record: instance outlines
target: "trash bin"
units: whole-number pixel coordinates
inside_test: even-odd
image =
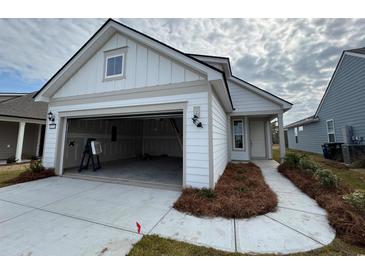
[[[323,155],[325,159],[327,159],[339,161],[343,162],[342,148],[342,144],[344,143],[326,143],[322,145]]]

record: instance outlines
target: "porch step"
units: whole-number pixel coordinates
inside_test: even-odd
[[[84,174],[68,172],[65,172],[63,176],[64,177],[85,180],[89,180],[102,182],[109,183],[120,184],[136,186],[141,187],[155,188],[159,189],[176,191],[180,191],[182,190],[182,186],[181,185],[177,185],[167,184],[151,181],[142,181],[126,179],[118,178],[105,177],[99,176],[95,176]]]

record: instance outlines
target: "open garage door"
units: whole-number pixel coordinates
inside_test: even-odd
[[[183,182],[183,133],[183,112],[170,112],[168,113],[154,113],[104,117],[92,117],[68,119],[66,133],[63,163],[64,175],[72,177],[94,179],[107,182],[154,186],[175,189],[181,189]],[[101,143],[102,152],[99,156],[101,168],[94,171],[90,161],[88,169],[79,170],[85,146],[90,137]],[[84,162],[86,166],[88,155]]]

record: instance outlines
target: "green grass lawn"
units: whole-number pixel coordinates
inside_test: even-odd
[[[256,255],[254,254],[250,254],[226,252],[210,248],[199,246],[178,241],[164,238],[154,235],[146,235],[137,243],[134,246],[128,255],[131,256],[241,256]],[[335,239],[331,244],[322,248],[307,252],[292,254],[292,256],[334,256],[343,255],[341,256],[349,255],[353,256],[365,254],[365,249],[347,244],[339,239]],[[276,255],[274,254],[260,254],[263,255]]]
[[[1,166],[0,169],[0,188],[3,187],[11,185],[7,183],[5,183],[9,180],[16,177],[27,169],[27,165],[13,165],[9,166]]]

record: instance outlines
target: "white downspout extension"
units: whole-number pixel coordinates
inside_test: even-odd
[[[17,162],[21,162],[22,153],[24,138],[25,127],[26,123],[24,122],[19,122],[18,135],[17,140],[16,153],[15,157]]]
[[[279,113],[278,116],[278,121],[279,133],[279,137],[280,155],[280,161],[282,162],[284,160],[286,151],[285,145],[283,120],[283,113]]]

